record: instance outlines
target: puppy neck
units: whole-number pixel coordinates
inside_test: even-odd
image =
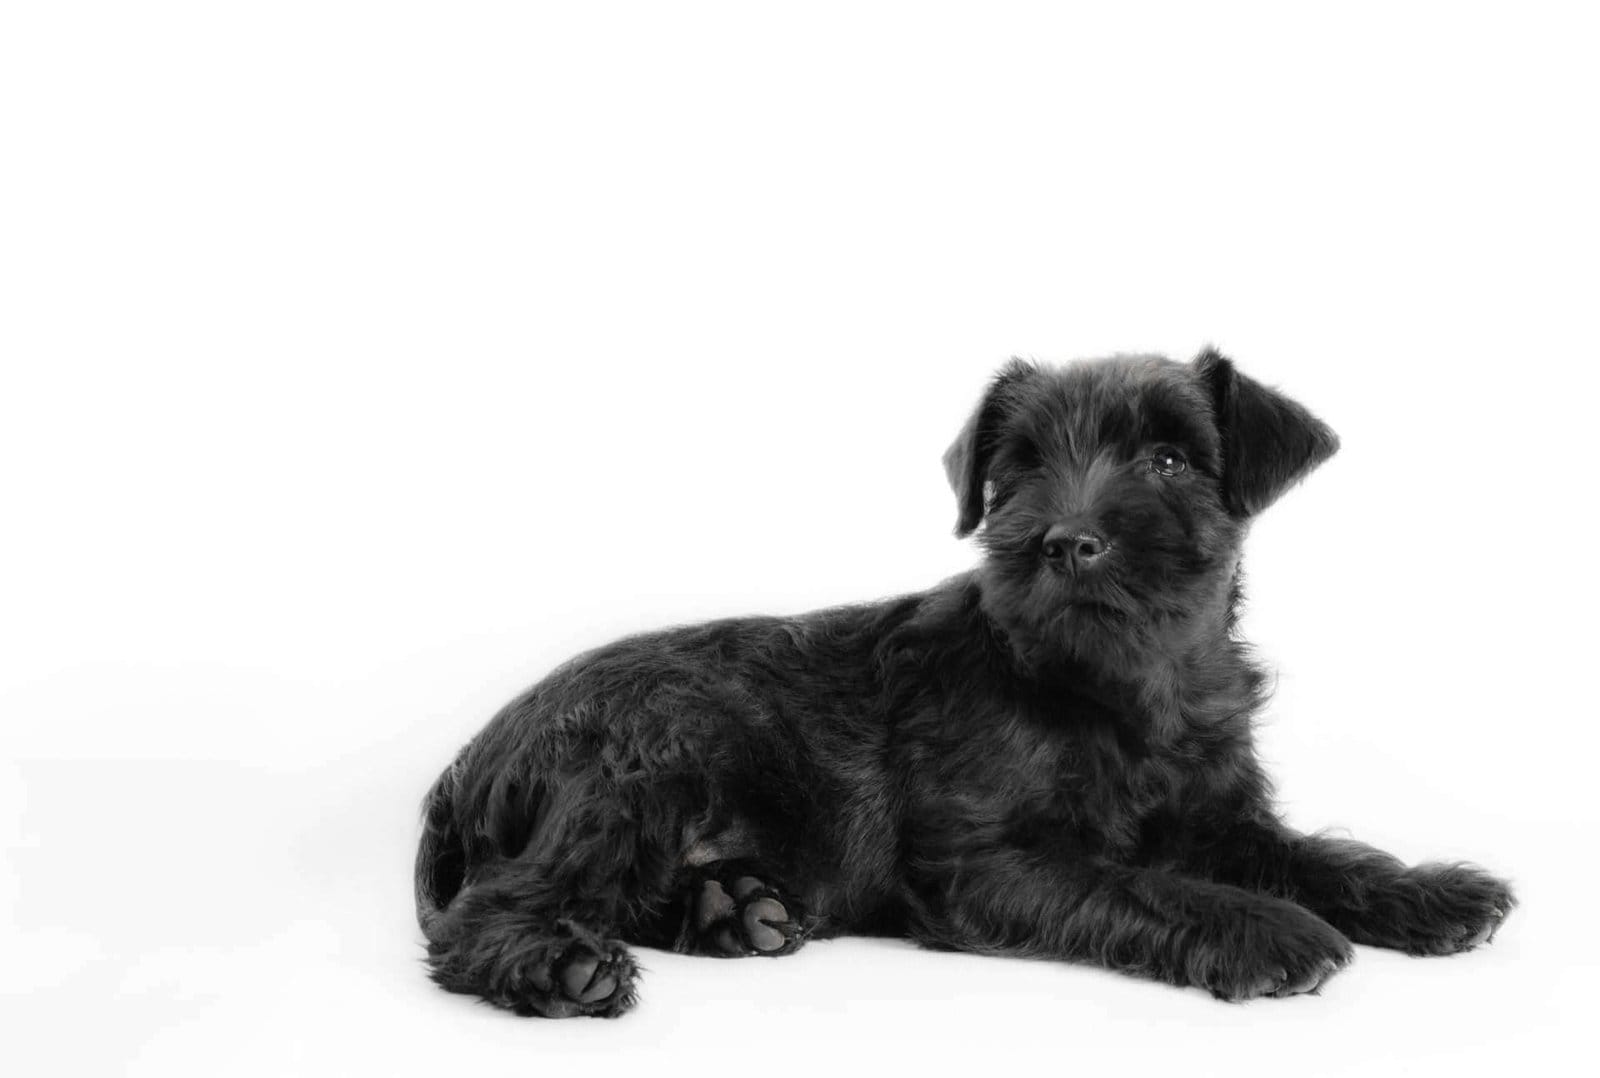
[[[1021,618],[1003,589],[986,587],[981,571],[978,575],[979,607],[1018,678],[1043,691],[1073,686],[1086,679],[1117,689],[1116,695],[1135,704],[1146,734],[1156,740],[1171,740],[1198,723],[1208,725],[1224,717],[1246,714],[1255,705],[1260,678],[1245,658],[1243,646],[1232,637],[1237,578],[1223,578],[1215,589],[1183,614],[1143,620],[1106,616],[1094,611],[1066,609],[1045,618]]]

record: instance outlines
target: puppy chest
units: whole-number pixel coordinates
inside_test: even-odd
[[[984,805],[984,814],[1001,822],[998,838],[1008,845],[1130,860],[1138,859],[1182,813],[1180,808],[1188,785],[1185,770],[1171,759],[1148,751],[1138,751],[1103,729],[1044,739],[1027,750],[991,755],[987,766],[966,776],[980,788],[969,791],[972,802]]]

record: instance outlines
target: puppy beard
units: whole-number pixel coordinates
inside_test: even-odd
[[[1003,632],[1016,659],[1033,673],[1045,673],[1056,667],[1082,663],[1115,669],[1131,666],[1137,657],[1148,652],[1153,642],[1153,625],[1146,608],[1114,580],[1100,577],[1091,584],[1067,578],[1032,558],[991,556],[978,572],[984,611]]]
[[[1013,655],[1025,669],[1042,676],[1053,670],[1087,665],[1113,676],[1140,678],[1156,662],[1178,658],[1205,636],[1225,632],[1232,573],[1224,562],[1212,563],[1205,572],[1167,574],[1141,588],[1126,582],[1115,567],[1080,579],[1063,574],[1024,552],[1005,553],[991,549],[979,573],[983,610],[1004,633]]]

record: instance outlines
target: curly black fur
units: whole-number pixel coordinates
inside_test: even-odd
[[[1422,954],[1451,954],[1487,940],[1514,903],[1509,886],[1471,865],[1408,865],[1357,842],[1291,831],[1278,818],[1252,745],[1251,718],[1262,702],[1263,675],[1234,633],[1241,545],[1249,520],[1337,450],[1335,434],[1301,406],[1239,373],[1210,350],[1188,365],[1154,357],[1122,357],[1052,369],[1015,361],[998,375],[944,460],[958,499],[958,535],[981,531],[982,565],[923,593],[790,617],[739,618],[633,636],[572,660],[499,712],[429,792],[416,873],[417,905],[435,981],[523,1013],[617,1015],[634,1003],[637,970],[624,942],[716,955],[788,954],[808,938],[850,933],[906,935],[934,947],[1096,962],[1234,1000],[1311,991],[1350,960],[1352,941]]]

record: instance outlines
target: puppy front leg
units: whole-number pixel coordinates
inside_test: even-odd
[[[963,859],[958,869],[935,873],[917,902],[912,934],[927,944],[961,950],[1088,961],[1175,984],[1201,986],[1220,999],[1241,1000],[1265,995],[1282,996],[1315,990],[1327,977],[1347,963],[1352,953],[1349,941],[1315,914],[1290,902],[1209,881],[1099,861],[1068,864],[1046,861],[1015,850],[995,850]]]
[[[1431,863],[1409,866],[1386,852],[1353,840],[1320,834],[1304,835],[1272,819],[1254,819],[1232,826],[1216,840],[1203,846],[1186,867],[1218,880],[1289,899],[1314,910],[1356,942],[1421,955],[1444,955],[1467,950],[1490,939],[1516,903],[1510,886],[1477,866],[1459,863]]]

